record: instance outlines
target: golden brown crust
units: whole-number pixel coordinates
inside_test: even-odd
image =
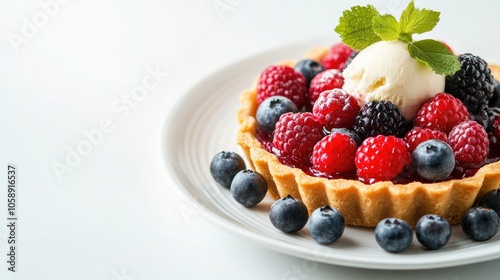
[[[395,184],[389,181],[380,182],[370,185],[365,184],[357,180],[338,179],[334,180],[306,175],[301,169],[287,166],[281,163],[275,155],[264,150],[261,144],[255,136],[257,124],[255,118],[255,113],[258,106],[255,88],[245,91],[241,96],[242,106],[238,112],[238,119],[240,126],[237,136],[237,142],[241,147],[252,168],[261,173],[269,184],[269,193],[275,200],[289,194],[302,200],[306,205],[310,213],[320,206],[329,205],[338,209],[342,212],[348,225],[375,227],[380,220],[389,217],[398,217],[414,225],[425,214],[437,214],[445,218],[452,224],[456,224],[460,222],[463,215],[474,203],[488,191],[497,188],[500,184],[500,162],[491,163],[481,168],[474,176],[459,180],[452,180],[435,183],[428,183],[414,182],[407,184]],[[320,60],[326,49],[318,48],[308,53],[306,57]],[[490,65],[492,72],[499,74],[500,66]],[[281,63],[287,65],[294,65],[293,60]]]
[[[500,79],[500,65],[491,65],[490,63],[489,67],[491,70],[492,75],[498,80]]]

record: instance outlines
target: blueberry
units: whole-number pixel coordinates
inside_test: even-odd
[[[432,181],[440,181],[446,179],[452,172],[455,166],[455,157],[452,148],[445,142],[440,140],[432,139],[423,142],[418,145],[413,152],[412,156],[413,158],[413,164],[417,173],[423,178]]]
[[[322,65],[318,62],[314,60],[308,59],[303,59],[305,60],[301,60],[295,65],[294,69],[295,71],[300,73],[305,77],[307,85],[308,86],[313,78],[318,74],[324,71],[324,69]]]
[[[249,169],[245,169],[237,173],[232,182],[230,188],[231,193],[234,199],[239,203],[246,207],[252,207],[256,205],[261,202],[264,198],[268,190],[268,186],[266,181],[262,175],[254,171]]]
[[[276,122],[277,122],[282,114],[290,112],[295,113],[299,112],[297,108],[293,101],[283,96],[271,96],[263,101],[259,106],[256,113],[256,117],[259,127],[265,131],[270,134],[274,131]]]
[[[488,192],[483,196],[479,202],[479,206],[483,206],[483,207],[492,209],[496,212],[499,217],[500,215],[500,191],[499,189],[495,189]]]
[[[493,95],[489,101],[489,107],[500,107],[500,82],[497,80],[495,80],[494,84],[494,88]]]
[[[335,132],[347,135],[356,142],[356,143],[359,148],[360,144],[361,146],[362,140],[357,133],[353,131],[346,128],[334,128],[330,131],[328,131],[324,126],[323,128],[323,132],[327,135],[329,135]]]
[[[294,198],[290,195],[289,195],[274,202],[271,207],[269,212],[269,216],[270,220],[274,227],[286,233],[296,232],[303,228],[307,222],[308,218],[308,211],[304,203]]]
[[[234,177],[238,172],[246,168],[244,160],[237,154],[233,152],[222,151],[216,154],[213,158],[210,165],[210,171],[212,176],[217,183],[224,187],[229,188]]]
[[[499,217],[495,211],[489,208],[481,207],[475,207],[468,210],[465,214],[462,220],[462,228],[465,234],[470,238],[476,241],[485,241],[490,239],[498,232],[499,228],[500,221]]]
[[[321,244],[330,244],[338,240],[342,235],[344,231],[345,227],[345,221],[342,213],[338,210],[329,206],[325,206],[316,209],[311,215],[309,221],[309,231],[312,238],[317,242]]]
[[[401,252],[405,250],[411,245],[413,237],[412,229],[408,223],[400,219],[394,218],[386,218],[378,223],[375,229],[375,234],[376,242],[384,249],[389,252],[396,253]]]
[[[422,217],[417,223],[415,231],[417,240],[425,247],[431,250],[435,250],[441,248],[447,244],[451,236],[452,231],[449,222],[441,217],[433,214],[429,214]]]

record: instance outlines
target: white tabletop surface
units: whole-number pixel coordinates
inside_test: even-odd
[[[123,1],[32,0],[28,1],[0,1],[0,182],[0,279],[265,279],[498,279],[499,260],[459,267],[416,271],[391,271],[356,269],[318,263],[275,252],[212,225],[182,200],[162,163],[159,143],[161,126],[165,115],[188,88],[205,76],[229,63],[267,49],[310,38],[329,36],[336,40],[334,29],[341,11],[355,4],[373,3],[381,12],[399,14],[404,5],[395,0],[361,1],[259,1],[231,0],[179,1],[169,0]],[[499,48],[500,3],[491,1],[416,1],[416,5],[442,11],[441,22],[429,36],[446,41],[459,52],[472,52],[500,64]],[[7,176],[7,164],[17,165],[16,242],[16,273],[8,271]],[[135,94],[136,99],[130,99],[131,93],[146,84],[148,91]],[[94,137],[94,142],[89,145],[88,137]]]

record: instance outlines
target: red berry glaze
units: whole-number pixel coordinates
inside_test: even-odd
[[[309,97],[310,105],[313,106],[315,102],[323,91],[329,90],[337,88],[342,88],[344,81],[342,74],[339,70],[335,69],[331,69],[322,72],[315,76],[311,81],[309,88]]]
[[[259,104],[267,98],[274,95],[285,96],[294,102],[298,108],[302,108],[302,106],[306,104],[308,92],[307,91],[306,80],[303,75],[297,72],[292,68],[287,66],[280,65],[276,66],[271,66],[267,68],[261,73],[257,86],[257,96]]]
[[[323,138],[322,125],[316,121],[312,113],[308,112],[302,112],[300,113],[286,113],[282,115],[276,124],[273,140],[273,144],[279,153],[279,155],[295,165],[310,165],[310,158],[314,145]]]
[[[405,167],[411,163],[411,155],[405,142],[401,139],[391,135],[389,136],[379,135],[377,136],[367,138],[358,149],[355,156],[355,165],[357,169],[357,175],[361,181],[371,184],[380,181],[386,181],[395,178]]]
[[[332,90],[328,90],[321,93],[313,108],[313,114],[317,121],[323,125],[329,130],[333,128],[351,128],[354,122],[356,116],[360,108],[356,99],[352,96],[342,89],[334,89]]]
[[[404,139],[407,143],[410,150],[411,151],[412,151],[421,143],[427,140],[434,139],[441,140],[445,142],[447,142],[447,136],[444,132],[437,130],[432,130],[427,128],[415,127],[409,131],[404,137]]]
[[[334,132],[320,140],[314,147],[312,157],[312,163],[314,168],[322,172],[329,174],[336,174],[355,170],[354,158],[356,153],[357,147],[356,142],[346,134],[338,133]]]
[[[343,70],[346,62],[353,50],[349,47],[343,43],[339,43],[334,45],[333,45],[322,59],[321,62],[325,69],[336,69]]]
[[[418,112],[415,120],[414,121],[414,126],[435,130],[439,130],[448,133],[453,127],[462,122],[470,119],[470,116],[465,105],[458,99],[447,93],[442,92],[438,94],[424,103]]]
[[[489,141],[488,136],[483,126],[474,121],[467,121],[459,124],[451,130],[448,136],[448,142],[453,150],[457,163],[462,164],[478,164],[483,162],[489,154]]]

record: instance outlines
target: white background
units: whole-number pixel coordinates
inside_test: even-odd
[[[189,211],[170,181],[161,160],[159,140],[163,118],[183,92],[203,77],[231,62],[270,48],[320,36],[336,37],[334,30],[341,11],[355,4],[373,3],[381,12],[399,14],[408,1],[250,1],[246,0],[124,1],[14,1],[0,0],[0,182],[0,275],[0,279],[339,279],[496,279],[500,260],[454,268],[411,272],[376,271],[308,263],[301,259],[272,251],[224,231],[208,223],[195,211]],[[417,1],[416,5],[442,11],[440,25],[428,36],[446,41],[458,52],[474,52],[491,62],[500,63],[498,51],[500,18],[500,5],[491,1]],[[8,162],[18,166],[18,245],[17,273],[7,272],[7,208],[6,171]],[[146,92],[140,102],[125,103],[132,91],[151,75],[151,69],[161,72],[157,78],[146,81],[155,87]],[[87,134],[95,132],[101,122],[107,122],[112,127],[93,145],[83,147]],[[88,153],[79,159],[69,155],[79,147]],[[58,174],[53,165],[63,164],[69,167]]]

